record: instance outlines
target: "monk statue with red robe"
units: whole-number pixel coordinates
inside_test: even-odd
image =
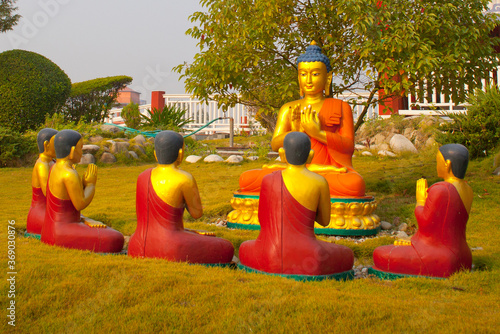
[[[158,162],[158,166],[141,173],[137,181],[136,200],[137,227],[129,242],[128,251],[128,256],[141,257],[162,258],[167,260],[193,263],[221,265],[230,264],[233,258],[234,246],[227,240],[213,236],[213,234],[184,229],[183,222],[183,214],[185,208],[193,218],[200,218],[203,213],[201,201],[196,181],[191,174],[180,169],[179,165],[182,161],[184,154],[184,138],[179,134],[172,131],[162,131],[155,136],[155,156]]]
[[[39,151],[39,157],[36,162],[32,174],[32,200],[27,219],[27,235],[32,236],[39,239],[40,237],[45,217],[46,205],[46,189],[49,172],[55,161],[56,156],[54,146],[54,137],[57,132],[56,130],[49,128],[44,128],[37,134],[37,143]]]
[[[469,158],[468,150],[464,146],[457,144],[450,144],[440,147],[437,156],[437,175],[445,180],[437,183],[428,188],[426,179],[418,179],[416,193],[417,205],[415,211],[418,227],[416,234],[409,240],[397,240],[394,245],[377,247],[373,254],[374,266],[370,271],[380,277],[390,279],[411,275],[445,278],[460,270],[470,270],[472,265],[472,255],[466,240],[466,224],[468,220],[473,199],[473,193],[471,188],[464,180]]]
[[[314,221],[324,226],[328,225],[330,220],[330,196],[328,184],[324,177],[308,170],[306,166],[314,157],[315,153],[311,148],[311,142],[308,136],[302,132],[289,132],[284,139],[284,148],[279,149],[282,161],[287,163],[287,167],[283,170],[279,170],[265,176],[262,182],[258,212],[261,229],[257,239],[242,243],[239,250],[240,268],[250,271],[262,272],[302,280],[319,280],[327,278],[348,279],[353,277],[352,267],[354,260],[353,252],[348,247],[317,240],[314,231]]]
[[[302,99],[290,102],[282,106],[279,112],[276,127],[271,142],[272,150],[277,151],[283,147],[284,138],[289,132],[298,131],[304,133],[310,138],[312,149],[315,153],[313,159],[308,166],[309,170],[323,176],[328,182],[332,206],[338,203],[336,212],[341,211],[339,215],[342,219],[338,219],[332,216],[332,222],[329,227],[333,229],[342,229],[373,230],[368,234],[375,234],[379,218],[372,214],[376,206],[373,197],[365,196],[365,183],[361,175],[356,172],[352,164],[352,157],[354,150],[354,129],[352,112],[348,103],[342,100],[326,97],[324,92],[329,92],[332,76],[330,61],[322,52],[321,48],[313,42],[297,60],[298,70],[298,78]],[[245,172],[240,176],[239,183],[240,188],[234,197],[232,203],[235,210],[228,217],[229,222],[240,224],[257,224],[251,220],[257,220],[244,208],[251,206],[249,200],[257,198],[264,176],[278,170],[286,168],[285,164],[275,163],[270,165],[266,165],[261,169],[252,170]],[[353,209],[350,203],[354,203]]]
[[[63,130],[54,135],[54,144],[57,161],[50,171],[46,190],[47,198],[45,218],[41,236],[41,241],[48,244],[69,248],[92,251],[102,253],[112,253],[121,252],[124,244],[124,238],[121,233],[97,221],[81,216],[80,211],[86,208],[91,202],[94,196],[97,177],[97,167],[90,163],[82,179],[73,166],[81,161],[82,154],[83,140],[80,134],[73,130]]]

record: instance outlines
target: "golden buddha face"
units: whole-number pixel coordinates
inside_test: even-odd
[[[318,94],[323,92],[328,82],[328,74],[326,66],[323,62],[315,61],[317,62],[300,62],[298,65],[298,76],[299,84],[301,92],[304,96],[309,95]]]

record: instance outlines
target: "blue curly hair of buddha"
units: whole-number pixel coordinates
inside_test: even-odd
[[[317,46],[315,42],[312,42],[307,48],[305,53],[304,53],[297,58],[297,62],[296,63],[297,65],[302,62],[314,62],[318,61],[323,63],[326,65],[327,71],[327,72],[331,72],[332,68],[331,69],[330,61],[327,56],[322,53],[322,49],[318,46]]]

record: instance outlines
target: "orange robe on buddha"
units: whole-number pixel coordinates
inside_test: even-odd
[[[322,130],[326,132],[327,140],[327,145],[311,137],[311,148],[314,152],[312,164],[331,166],[339,168],[345,167],[347,170],[346,174],[334,171],[317,172],[326,178],[328,182],[330,190],[330,195],[334,197],[361,197],[365,195],[365,184],[363,178],[354,169],[352,165],[352,155],[354,151],[353,124],[352,113],[348,104],[344,101],[337,99],[329,98],[325,100],[318,116],[322,127]],[[240,176],[239,183],[241,192],[259,192],[263,177],[275,171],[277,169],[256,169],[245,172]]]

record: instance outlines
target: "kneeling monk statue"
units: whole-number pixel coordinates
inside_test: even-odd
[[[260,234],[256,240],[244,242],[239,249],[240,267],[250,271],[258,271],[286,276],[297,279],[313,279],[334,278],[341,279],[352,278],[352,268],[354,259],[353,252],[348,247],[322,241],[316,239],[314,231],[314,221],[324,226],[328,225],[330,220],[330,198],[328,184],[324,177],[310,171],[306,167],[306,163],[310,162],[314,155],[309,137],[305,134],[300,132],[292,132],[287,134],[284,140],[284,149],[280,148],[280,156],[287,164],[286,169],[275,172],[264,177],[261,189],[259,207],[259,218],[261,226]]]
[[[32,200],[27,219],[27,233],[39,236],[41,233],[45,217],[46,207],[46,189],[49,172],[54,164],[56,156],[54,146],[54,137],[57,132],[56,130],[49,128],[45,128],[40,130],[37,136],[37,143],[39,151],[39,157],[36,162],[32,174]]]
[[[63,130],[55,135],[54,142],[55,151],[57,159],[55,164],[52,168],[48,179],[46,213],[41,237],[41,241],[48,244],[77,249],[86,250],[103,253],[113,253],[122,251],[124,238],[121,233],[103,224],[81,216],[79,211],[86,208],[92,201],[95,191],[95,186],[97,179],[97,168],[94,164],[89,165],[82,179],[72,165],[79,162],[82,156],[83,141],[81,135],[73,130]]]
[[[466,240],[466,227],[473,199],[473,193],[471,188],[464,179],[468,163],[469,152],[464,146],[457,144],[449,144],[440,147],[437,156],[437,174],[445,181],[436,183],[427,189],[427,181],[423,179],[418,180],[416,193],[417,205],[415,211],[415,215],[418,225],[418,230],[411,240],[397,240],[394,245],[377,247],[373,255],[375,265],[370,271],[380,277],[389,278],[395,278],[407,275],[416,275],[434,277],[447,277],[460,270],[470,270],[472,265],[472,255]]]
[[[172,131],[162,131],[155,136],[155,156],[158,162],[158,167],[142,172],[137,181],[136,200],[137,228],[130,240],[128,248],[128,255],[135,257],[143,257],[162,258],[172,261],[181,261],[204,264],[227,264],[231,262],[234,254],[234,248],[230,241],[216,237],[204,235],[199,232],[183,229],[183,215],[185,207],[193,218],[200,218],[203,212],[198,188],[195,180],[192,175],[178,168],[183,158],[184,146],[184,138],[179,134]]]

